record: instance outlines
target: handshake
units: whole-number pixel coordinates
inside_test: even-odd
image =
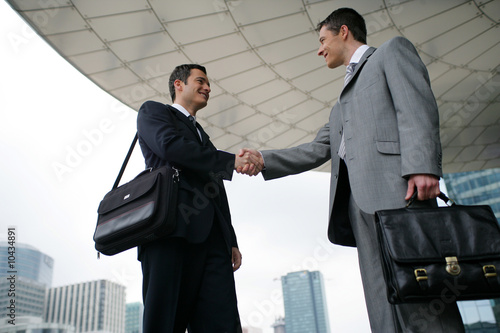
[[[263,158],[260,152],[254,149],[244,148],[243,147],[235,157],[235,166],[234,168],[238,173],[253,176],[257,175],[264,167],[264,163]]]

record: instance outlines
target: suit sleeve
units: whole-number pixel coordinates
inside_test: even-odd
[[[200,145],[194,136],[187,136],[185,131],[183,134],[179,126],[183,126],[173,113],[163,104],[151,101],[147,101],[141,107],[138,114],[137,125],[139,136],[155,155],[180,167],[205,174],[213,173],[220,176],[224,179],[231,180],[234,168],[235,155],[224,151],[215,150],[208,145]]]
[[[268,180],[282,177],[307,171],[320,166],[331,159],[330,146],[330,128],[328,123],[320,129],[316,137],[312,142],[299,145],[295,147],[277,150],[266,150],[261,152],[264,158],[265,168],[262,172],[264,179]]]
[[[437,105],[430,85],[430,81],[427,70],[413,45],[406,39],[398,37],[389,42],[384,63],[384,72],[388,86],[391,92],[397,118],[400,142],[402,176],[407,177],[412,174],[432,174],[438,177],[442,177],[441,162],[442,156],[439,132],[439,117]]]

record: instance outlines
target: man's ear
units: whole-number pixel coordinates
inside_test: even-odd
[[[349,32],[349,28],[345,25],[342,25],[339,30],[339,33],[343,40],[345,40],[347,37]]]
[[[176,96],[177,94],[177,92],[181,92],[183,91],[184,83],[182,80],[178,79],[174,81],[174,85],[176,92]]]

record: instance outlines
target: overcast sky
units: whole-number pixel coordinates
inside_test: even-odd
[[[135,132],[136,112],[121,104],[85,78],[38,37],[4,1],[0,1],[1,51],[0,55],[1,79],[0,161],[1,165],[0,182],[1,240],[7,240],[7,227],[16,227],[17,241],[32,245],[55,260],[53,287],[99,279],[108,279],[127,286],[127,302],[141,301],[142,276],[135,249],[110,257],[103,256],[97,261],[92,238],[97,217],[96,209],[103,196],[112,186]],[[243,266],[235,274],[241,319],[245,325],[262,328],[264,333],[273,332],[270,327],[275,317],[284,315],[280,277],[292,271],[305,270],[320,270],[324,276],[331,332],[370,332],[358,268],[356,250],[330,244],[326,238],[328,207],[329,173],[308,172],[301,175],[265,182],[260,175],[252,178],[235,174],[233,181],[226,183],[234,225],[243,257]],[[143,169],[144,163],[138,146],[123,179],[130,179]]]

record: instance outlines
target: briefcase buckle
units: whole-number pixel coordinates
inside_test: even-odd
[[[461,270],[460,266],[459,266],[457,257],[446,257],[445,259],[447,264],[446,269],[447,272],[451,275],[455,276],[460,274]]]
[[[484,266],[483,267],[483,271],[486,278],[495,277],[497,276],[496,269],[497,268],[493,265],[486,265]]]
[[[415,269],[414,272],[416,279],[417,282],[424,281],[428,279],[426,269],[420,268],[419,269]]]

